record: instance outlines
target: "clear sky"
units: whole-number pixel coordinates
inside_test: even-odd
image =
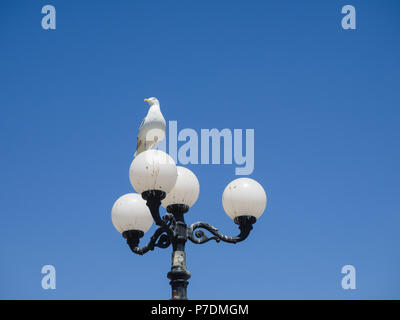
[[[136,145],[137,129],[148,108],[143,99],[152,96],[159,98],[165,119],[178,121],[178,128],[255,129],[255,169],[250,176],[263,184],[268,196],[267,209],[246,241],[237,245],[212,243],[187,245],[187,266],[192,275],[188,289],[189,299],[365,299],[400,298],[400,187],[399,121],[400,117],[400,6],[398,1],[294,1],[146,1],[10,0],[0,2],[0,175],[0,298],[17,299],[170,299],[170,288],[166,275],[169,270],[171,249],[158,249],[143,256],[134,255],[111,223],[111,207],[118,197],[133,190],[129,182],[128,171]],[[198,177],[201,189],[199,200],[186,216],[187,222],[206,221],[233,236],[238,229],[223,211],[221,199],[224,188],[235,176],[236,164],[228,165],[188,165]],[[56,267],[56,290],[42,290],[41,267],[48,264]],[[43,30],[41,9],[46,3],[56,7],[56,30]],[[356,8],[356,30],[343,30],[341,8],[350,3]],[[341,268],[349,264],[356,268],[356,290],[343,290]]]

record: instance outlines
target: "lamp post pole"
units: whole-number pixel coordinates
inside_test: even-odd
[[[188,226],[184,217],[197,200],[199,192],[199,184],[195,175],[189,170],[183,167],[172,167],[169,161],[164,161],[169,156],[159,150],[149,150],[142,153],[133,160],[131,167],[131,183],[140,194],[127,194],[119,198],[115,203],[112,210],[112,220],[114,225],[122,234],[130,248],[136,254],[142,255],[156,248],[166,248],[172,245],[172,257],[171,270],[167,273],[172,290],[172,300],[187,300],[188,279],[192,276],[186,267],[185,245],[188,240],[196,244],[203,244],[211,240],[218,242],[237,243],[246,239],[253,228],[253,225],[262,214],[266,206],[266,193],[260,184],[254,180],[247,178],[240,178],[233,181],[225,188],[222,199],[225,211],[239,227],[239,234],[233,237],[222,234],[213,226],[205,222],[196,222]],[[151,226],[154,221],[158,227],[148,242],[144,247],[139,246],[140,240]],[[175,179],[173,185],[170,178],[161,180],[165,171]],[[166,208],[166,212],[162,217],[160,213],[160,205]],[[207,231],[211,234],[207,236],[202,229]],[[160,189],[150,188],[157,185]],[[173,172],[171,168],[175,169],[175,177]],[[158,174],[155,179],[154,171]],[[142,170],[136,170],[136,166]]]
[[[172,300],[187,300],[187,290],[188,280],[191,276],[186,267],[186,260],[185,247],[187,240],[188,233],[187,232],[187,226],[184,219],[184,214],[188,211],[189,207],[188,206],[176,204],[177,205],[171,205],[167,207],[167,211],[173,215],[175,223],[175,236],[172,242],[172,246],[173,250],[172,255],[172,261],[171,270],[168,274],[168,278],[171,280],[170,283],[172,290]]]

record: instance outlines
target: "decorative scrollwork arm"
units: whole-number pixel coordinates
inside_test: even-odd
[[[140,239],[145,234],[141,231],[137,230],[131,230],[123,232],[123,237],[127,239],[127,243],[132,251],[137,254],[142,255],[155,248],[156,247],[162,248],[166,248],[170,245],[173,238],[173,234],[171,230],[167,227],[159,227],[150,239],[149,243],[145,246],[140,248],[139,245]]]
[[[188,239],[194,243],[201,244],[213,240],[217,242],[221,241],[231,243],[236,243],[245,240],[248,236],[253,227],[251,226],[256,222],[256,218],[249,216],[240,216],[235,219],[235,223],[239,224],[240,234],[237,236],[233,237],[225,235],[219,232],[217,228],[207,223],[203,222],[197,222],[191,225],[188,229]],[[213,236],[210,237],[205,234],[203,230],[194,231],[199,228],[203,228],[210,232]]]
[[[207,223],[203,222],[196,222],[191,225],[188,229],[188,239],[193,242],[197,244],[201,244],[207,242],[211,240],[216,240],[214,241],[219,242],[221,239],[222,234],[218,232],[218,229],[211,225]],[[199,230],[195,231],[195,230],[201,228],[205,229],[214,235],[210,237],[206,236],[203,230]]]

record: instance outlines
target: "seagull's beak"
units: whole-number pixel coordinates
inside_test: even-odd
[[[150,100],[148,99],[144,99],[145,102],[150,103]]]

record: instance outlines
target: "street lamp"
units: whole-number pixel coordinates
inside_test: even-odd
[[[140,195],[135,193],[129,193],[119,198],[115,203],[112,209],[112,221],[115,227],[123,236],[134,253],[142,255],[156,247],[166,248],[172,244],[172,266],[168,276],[172,290],[172,300],[187,300],[187,287],[190,274],[186,267],[185,246],[187,239],[196,244],[201,244],[211,240],[235,243],[245,240],[252,229],[252,226],[265,210],[267,198],[263,187],[253,179],[245,178],[239,178],[229,183],[223,193],[222,200],[224,209],[227,214],[238,226],[240,231],[239,235],[232,237],[220,233],[218,229],[205,222],[197,222],[187,227],[184,216],[197,200],[199,195],[199,183],[193,172],[186,168],[176,165],[174,160],[165,152],[158,150],[148,150],[141,153],[132,161],[129,174],[131,184]],[[139,247],[140,239],[149,229],[154,221],[158,227],[146,246]],[[166,208],[167,213],[161,217],[159,210],[160,206]],[[208,237],[201,228],[211,233]]]

